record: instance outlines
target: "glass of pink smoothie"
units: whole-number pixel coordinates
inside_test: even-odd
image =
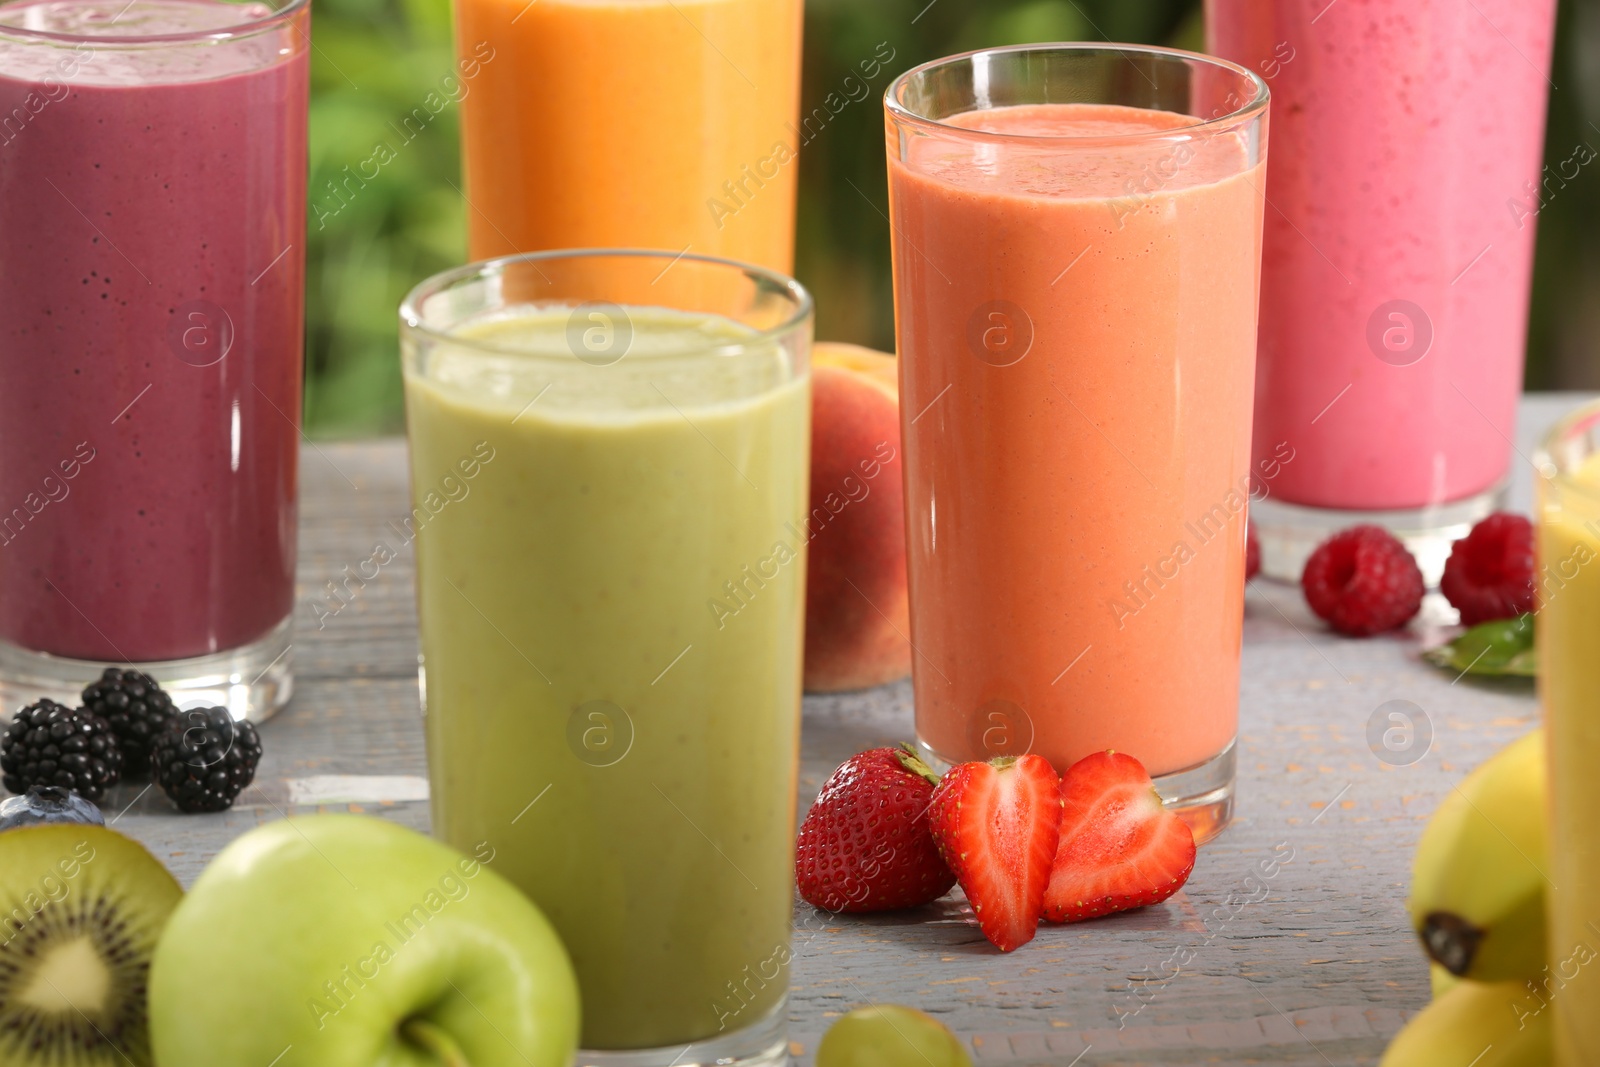
[[[1576,145],[1564,163],[1540,175],[1555,0],[1372,0],[1360,4],[1312,0],[1207,0],[1208,38],[1212,52],[1263,73],[1273,92],[1274,162],[1268,184],[1254,445],[1255,459],[1292,454],[1267,497],[1251,507],[1267,575],[1297,582],[1309,551],[1335,530],[1360,522],[1380,522],[1408,541],[1430,583],[1437,580],[1452,541],[1500,503],[1511,457],[1515,404],[1521,388],[1535,225],[1540,209],[1596,155],[1587,145]]]
[[[175,700],[224,704],[238,717],[264,718],[288,699],[302,365],[308,0],[232,3],[209,0],[18,0],[0,5],[0,473],[0,696],[5,714],[43,694],[70,698],[106,664],[136,664],[174,692]]]
[[[1244,570],[1246,500],[1270,473],[1252,466],[1249,453],[1268,97],[1263,80],[1246,70],[1191,53],[1117,46],[1039,45],[972,53],[920,66],[894,82],[886,97],[917,734],[931,758],[950,762],[1037,751],[1060,769],[1099,749],[1126,751],[1145,763],[1164,796],[1206,837],[1226,824],[1232,803]]]

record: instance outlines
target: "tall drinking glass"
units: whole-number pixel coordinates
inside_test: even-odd
[[[1276,471],[1248,460],[1268,99],[1264,83],[1246,70],[1202,56],[1160,49],[1090,45],[1039,45],[979,52],[936,61],[903,74],[887,92],[888,156],[901,388],[917,734],[932,757],[951,762],[1035,750],[1062,769],[1093,751],[1113,748],[1139,757],[1204,837],[1227,821],[1232,796],[1248,496]]]
[[[1286,441],[1296,456],[1251,515],[1261,542],[1263,573],[1296,582],[1312,549],[1334,531],[1362,521],[1383,524],[1409,543],[1429,583],[1437,581],[1453,540],[1502,503],[1522,379],[1535,224],[1542,207],[1595,156],[1581,143],[1553,173],[1540,174],[1556,0],[1378,0],[1362,4],[1275,0],[1207,0],[1208,41],[1214,53],[1264,73],[1274,94],[1274,160],[1268,184],[1254,445],[1258,462]]]
[[[456,846],[493,845],[498,868],[528,893],[557,927],[573,959],[583,995],[583,1067],[785,1063],[808,487],[810,298],[794,281],[750,266],[673,253],[554,252],[479,263],[424,281],[400,309],[435,834]]]
[[[7,712],[44,694],[71,700],[107,664],[138,665],[178,696],[226,704],[237,717],[262,718],[290,696],[289,630],[295,566],[297,466],[301,399],[309,11],[305,0],[229,3],[206,0],[17,0],[0,5],[0,310],[6,338],[0,348],[0,696]]]
[[[456,45],[459,58],[464,172],[471,256],[481,258],[549,248],[640,247],[723,256],[786,273],[792,269],[796,183],[800,147],[829,123],[832,111],[798,115],[803,0],[455,0]]]
[[[1600,1061],[1600,971],[1593,964],[1600,941],[1600,835],[1593,820],[1600,798],[1595,766],[1600,756],[1600,661],[1594,653],[1600,642],[1600,405],[1591,405],[1569,416],[1552,430],[1535,462],[1545,476],[1539,480],[1538,599],[1539,687],[1543,705],[1549,763],[1551,817],[1548,938],[1549,974],[1545,981],[1556,1024],[1556,1067],[1583,1067]]]

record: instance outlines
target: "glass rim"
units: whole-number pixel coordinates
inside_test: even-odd
[[[1101,146],[1189,140],[1213,130],[1238,125],[1265,114],[1271,95],[1265,79],[1247,67],[1207,54],[1152,45],[1133,45],[1102,42],[1056,42],[1025,44],[973,50],[931,60],[903,72],[890,83],[884,92],[884,107],[892,119],[946,136],[964,137],[979,141],[1080,146]],[[988,56],[1009,56],[1023,53],[1106,53],[1128,57],[1147,56],[1191,61],[1238,75],[1255,90],[1248,101],[1224,115],[1201,119],[1184,126],[1110,135],[1017,134],[973,129],[917,114],[898,99],[911,80],[936,69]]]
[[[289,0],[284,6],[264,16],[217,28],[162,34],[117,35],[73,33],[32,29],[0,22],[0,36],[63,44],[82,44],[113,49],[129,46],[144,46],[164,44],[219,43],[252,36],[273,28],[309,7],[311,0]],[[0,13],[23,4],[27,0],[0,1]]]
[[[1533,458],[1536,473],[1547,481],[1559,485],[1563,491],[1575,493],[1594,501],[1600,501],[1600,487],[1583,483],[1574,478],[1572,468],[1560,460],[1562,445],[1583,431],[1600,423],[1600,400],[1591,399],[1564,415],[1546,431]]]
[[[418,311],[424,301],[465,280],[504,272],[507,267],[525,263],[534,264],[573,259],[652,259],[669,261],[663,271],[682,260],[731,269],[768,283],[792,298],[795,309],[778,325],[761,330],[735,343],[708,346],[684,355],[734,356],[775,341],[805,324],[814,314],[814,301],[808,290],[794,278],[770,269],[724,257],[649,249],[579,248],[520,253],[476,261],[432,275],[415,285],[405,296],[398,308],[403,331],[410,331],[441,343],[486,354],[512,356],[524,360],[566,359],[530,352],[523,348],[491,343],[427,325]]]

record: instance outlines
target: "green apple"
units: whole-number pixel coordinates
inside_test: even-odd
[[[405,828],[372,817],[323,815],[273,822],[239,837],[214,859],[173,914],[158,944],[150,972],[150,1028],[156,1063],[170,1067],[568,1067],[580,1032],[577,981],[564,947],[540,910],[493,869],[494,843],[483,842],[471,858]]]
[[[972,1067],[972,1062],[963,1044],[941,1022],[920,1011],[902,1005],[871,1005],[851,1012],[835,1023],[823,1037],[816,1055],[816,1067]]]

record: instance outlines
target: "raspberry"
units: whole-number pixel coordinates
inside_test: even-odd
[[[1396,628],[1410,620],[1419,610],[1424,592],[1424,581],[1414,558],[1400,541],[1382,527],[1361,524],[1338,533],[1319,546],[1308,560],[1302,575],[1302,587],[1310,608],[1339,632],[1356,636],[1365,636]]]
[[[1496,512],[1477,523],[1466,537],[1455,542],[1441,577],[1440,590],[1459,612],[1462,625],[1472,626],[1485,621],[1512,617],[1533,610],[1534,553],[1532,524],[1526,517],[1508,512]]]

